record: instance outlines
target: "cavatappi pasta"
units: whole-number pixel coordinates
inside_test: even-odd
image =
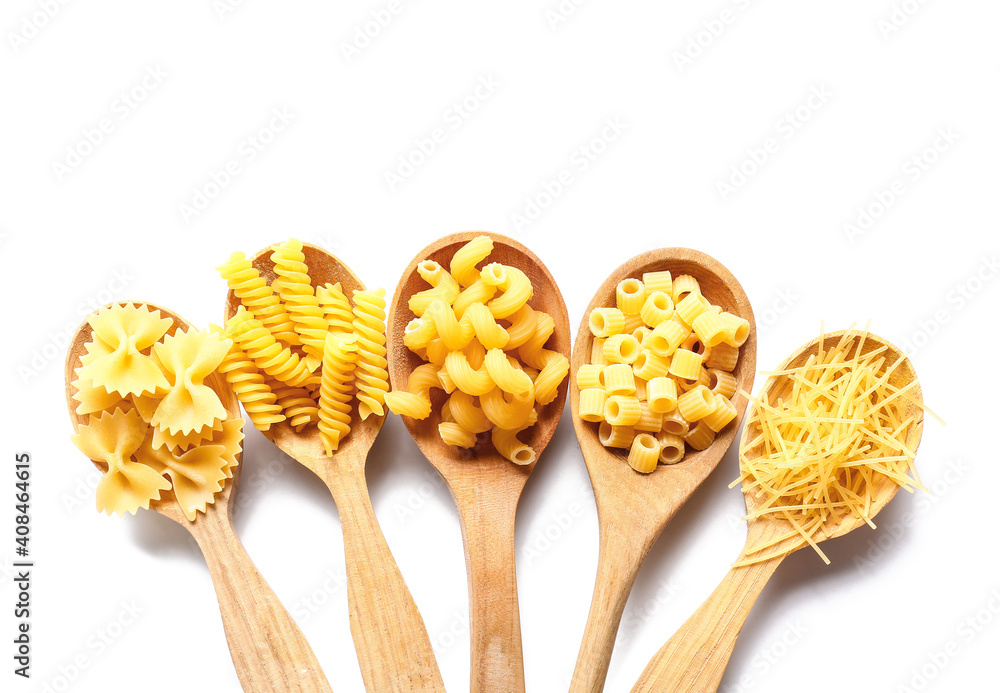
[[[232,339],[232,346],[220,369],[232,386],[255,427],[266,432],[272,425],[286,420],[298,433],[316,426],[327,455],[332,455],[349,433],[355,399],[361,419],[383,415],[388,382],[385,340],[385,290],[355,290],[351,300],[339,283],[313,287],[301,241],[292,239],[271,248],[275,278],[269,285],[242,252],[234,253],[227,262],[217,268],[241,304],[221,332]]]
[[[895,384],[892,375],[907,359],[903,354],[891,359],[885,346],[866,348],[869,331],[848,330],[837,340],[821,338],[818,351],[810,355],[803,365],[767,374],[776,380],[776,400],[769,398],[770,386],[757,398],[750,398],[750,410],[740,449],[741,477],[733,482],[758,501],[749,519],[767,515],[786,520],[792,527],[789,534],[759,546],[749,547],[740,565],[759,562],[809,544],[826,563],[830,562],[816,542],[825,526],[850,518],[863,519],[874,528],[870,512],[878,487],[887,482],[910,491],[923,488],[913,464],[915,451],[908,446],[911,432],[921,424],[925,407],[920,397],[918,380]]]
[[[168,335],[174,321],[140,303],[104,307],[87,318],[93,332],[72,383],[77,414],[85,419],[71,438],[77,448],[106,469],[97,487],[97,508],[108,514],[133,513],[161,499],[161,492],[171,491],[188,520],[195,520],[198,512],[204,513],[233,473],[241,447],[243,419],[230,418],[217,392],[204,381],[216,370],[221,370],[231,350],[232,341],[217,332],[179,329]],[[252,388],[255,384],[242,381],[241,385]]]
[[[496,451],[515,464],[526,465],[535,461],[535,450],[520,441],[517,434],[537,423],[538,406],[552,402],[569,370],[569,361],[563,354],[544,348],[555,328],[553,317],[528,305],[534,291],[530,281],[521,269],[495,262],[482,265],[493,251],[493,240],[483,235],[464,244],[454,255],[447,269],[431,259],[419,263],[417,271],[430,287],[411,296],[407,305],[415,316],[405,329],[403,343],[426,362],[413,370],[406,387],[384,394],[385,403],[393,413],[423,420],[432,415],[431,389],[442,389],[448,396],[443,406],[438,431],[445,443],[464,448],[474,448],[480,437],[488,434]]]
[[[710,446],[718,432],[735,420],[738,411],[731,400],[736,394],[735,370],[740,348],[749,336],[749,322],[720,309],[703,296],[697,279],[689,275],[672,276],[669,270],[661,270],[622,280],[615,289],[615,305],[596,307],[589,316],[589,328],[594,337],[589,364],[583,365],[576,374],[580,417],[599,426],[599,439],[604,446],[626,450],[628,462],[637,472],[650,473],[660,464],[675,464],[683,459],[687,449],[703,450]]]

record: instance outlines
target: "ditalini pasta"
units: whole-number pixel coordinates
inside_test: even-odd
[[[105,470],[97,489],[97,506],[100,511],[120,515],[134,512],[162,499],[163,492],[171,492],[187,518],[192,521],[213,502],[236,465],[241,448],[243,419],[231,419],[218,394],[205,380],[229,361],[226,375],[251,389],[258,385],[257,380],[240,373],[259,377],[235,350],[234,344],[219,331],[179,330],[167,335],[174,322],[142,304],[118,304],[98,310],[87,319],[92,329],[92,341],[87,343],[73,384],[76,413],[86,417],[71,438],[78,448]]]
[[[579,416],[599,427],[599,439],[605,447],[627,450],[627,462],[639,473],[652,473],[659,463],[672,465],[683,460],[687,449],[702,450],[711,445],[717,433],[735,420],[738,411],[730,399],[736,395],[735,371],[741,346],[749,336],[749,321],[723,311],[702,295],[699,282],[691,275],[674,276],[666,269],[624,279],[616,288],[613,306],[599,306],[590,313],[589,325],[593,338],[590,362],[576,372],[576,385],[580,389]]]
[[[419,263],[416,270],[429,287],[410,296],[407,306],[416,315],[404,331],[403,344],[427,362],[412,370],[406,389],[396,389],[384,395],[384,402],[393,413],[423,420],[432,415],[431,389],[442,389],[447,395],[437,430],[446,444],[472,449],[486,433],[499,454],[516,464],[525,465],[535,461],[535,450],[520,441],[517,434],[537,423],[537,407],[553,402],[569,370],[569,360],[562,354],[544,347],[556,328],[553,317],[528,305],[534,291],[531,282],[522,269],[494,262],[478,268],[493,252],[493,240],[487,235],[472,239],[456,251],[447,270],[431,259]],[[605,408],[604,397],[587,401],[594,411]],[[600,375],[598,370],[592,374],[595,389]]]
[[[741,476],[732,485],[742,484],[743,490],[758,499],[750,519],[768,514],[785,520],[793,527],[788,535],[749,549],[740,564],[760,562],[809,543],[826,563],[830,562],[814,540],[827,524],[849,518],[863,519],[874,528],[870,511],[878,486],[888,482],[910,491],[923,488],[913,464],[915,451],[907,445],[912,430],[921,423],[925,409],[915,379],[902,386],[893,383],[892,373],[907,360],[903,354],[891,360],[885,346],[865,348],[869,332],[847,330],[838,341],[820,339],[818,352],[810,355],[803,365],[768,374],[780,380],[774,390],[780,395],[772,402],[767,389],[757,398],[750,398],[750,410],[740,449]]]
[[[360,418],[385,415],[384,398],[389,388],[385,344],[385,293],[383,289],[355,291],[349,299],[340,283],[313,286],[302,243],[294,238],[271,247],[275,278],[270,284],[241,253],[235,253],[218,269],[240,302],[235,313],[220,331],[234,342],[220,367],[255,427],[264,432],[284,421],[299,433],[318,429],[326,455],[332,455],[349,435],[355,400]],[[439,292],[426,298],[431,303],[438,294],[459,295],[457,282],[449,292],[449,285],[441,277],[449,272],[427,266],[427,277],[433,277]]]

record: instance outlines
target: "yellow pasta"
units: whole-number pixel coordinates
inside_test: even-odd
[[[599,388],[604,389],[604,382],[602,376],[605,366],[589,364],[585,364],[578,369],[576,380],[578,389]]]
[[[355,372],[359,358],[358,340],[356,334],[336,333],[327,333],[324,348],[320,392],[317,410],[319,433],[326,453],[329,457],[350,433],[353,387]]]
[[[636,471],[642,473],[649,473],[655,470],[659,461],[660,451],[660,445],[656,438],[647,433],[642,433],[635,436],[629,451],[628,460],[629,465]]]
[[[678,395],[676,382],[671,378],[663,376],[651,378],[647,383],[647,399],[651,410],[658,413],[663,414],[668,413],[676,408]]]
[[[633,278],[628,278],[619,282],[616,288],[616,307],[625,315],[635,315],[639,314],[643,306],[645,298],[645,288],[640,280]]]
[[[732,399],[738,386],[734,372],[739,362],[739,345],[745,342],[749,333],[749,322],[724,310],[703,295],[697,278],[683,274],[676,277],[666,269],[642,273],[641,281],[634,277],[623,280],[614,288],[614,306],[598,306],[590,311],[588,323],[592,337],[589,362],[577,370],[577,386],[580,390],[578,412],[581,419],[598,425],[599,440],[606,446],[629,450],[630,464],[641,454],[639,470],[652,473],[657,463],[674,464],[683,460],[687,449],[702,450],[712,444],[716,433],[734,424],[738,410]],[[657,445],[649,443],[653,435]]]
[[[639,419],[641,415],[641,406],[639,400],[635,397],[616,395],[607,397],[605,408],[605,420],[613,426],[633,426]]]
[[[596,308],[590,313],[589,324],[590,330],[595,337],[604,339],[622,333],[625,328],[625,316],[623,312],[616,308]]]
[[[384,394],[389,391],[385,341],[385,302],[383,289],[373,290],[353,291],[354,333],[357,337],[358,359],[356,370],[358,409],[362,420],[373,414],[380,416],[384,415]]]
[[[689,422],[697,421],[713,413],[717,406],[715,396],[705,387],[701,385],[679,396],[677,402],[677,407],[681,415]]]
[[[672,284],[672,298],[675,306],[687,296],[691,293],[701,293],[700,285],[696,278],[687,274],[674,277]]]
[[[279,297],[242,252],[234,252],[226,262],[216,268],[239,300],[271,333],[279,341],[289,347],[300,343],[292,321]]]
[[[219,365],[219,372],[225,376],[247,413],[248,417],[257,429],[263,431],[269,430],[271,425],[285,420],[280,405],[276,405],[276,397],[262,375],[254,364],[235,341],[230,340],[231,344],[228,354]],[[212,330],[222,333],[222,329],[212,325]]]
[[[330,331],[344,333],[353,333],[353,311],[350,301],[342,289],[341,282],[333,284],[329,283],[323,286],[317,286],[315,291],[320,306],[323,310]]]
[[[655,291],[648,294],[642,307],[640,314],[644,323],[651,327],[655,327],[660,324],[669,320],[672,316],[674,310],[672,300],[669,295],[661,291]]]
[[[79,378],[109,392],[116,392],[123,398],[133,394],[153,393],[169,389],[169,383],[154,360],[142,352],[150,348],[165,334],[172,324],[172,319],[161,318],[159,311],[149,311],[145,305],[136,306],[130,303],[123,306],[118,304],[103,308],[88,317],[95,342],[100,341],[105,348],[77,372]]]
[[[534,292],[528,276],[520,268],[488,261],[494,245],[488,236],[475,238],[458,249],[450,262],[450,273],[434,261],[423,261],[416,270],[432,287],[408,297],[408,306],[417,317],[404,328],[403,344],[427,362],[412,372],[406,390],[397,389],[384,395],[387,406],[396,413],[422,419],[431,416],[433,405],[428,392],[431,387],[439,387],[449,394],[442,406],[438,432],[446,444],[467,448],[476,448],[478,435],[490,432],[494,449],[515,464],[529,464],[535,460],[535,450],[518,440],[517,434],[537,421],[536,405],[545,406],[556,399],[569,371],[569,360],[562,354],[544,347],[555,331],[555,320],[545,312],[535,310],[528,304]],[[592,384],[600,387],[600,371],[588,374],[596,379]],[[415,379],[421,369],[427,375]],[[585,374],[580,386],[588,384]]]
[[[296,239],[291,239],[274,247],[271,254],[276,278],[272,283],[272,289],[277,292],[293,324],[294,329],[299,338],[311,370],[315,370],[322,360],[325,336],[329,328],[325,311],[320,305],[310,281],[301,242]]]
[[[641,348],[637,340],[629,334],[618,334],[606,339],[604,343],[604,358],[609,363],[621,363],[630,364],[634,362],[641,352]]]
[[[615,363],[604,367],[601,373],[603,381],[603,386],[608,395],[634,395],[636,391],[636,381],[632,367],[627,364],[621,363]]]
[[[480,272],[475,267],[493,252],[493,242],[490,237],[483,235],[475,238],[465,244],[455,252],[450,264],[450,272],[462,287],[469,287],[480,279]]]
[[[655,271],[653,272],[645,272],[642,276],[642,281],[647,293],[661,291],[672,298],[673,293],[672,286],[672,276],[670,271]]]
[[[659,461],[664,464],[674,464],[681,461],[685,454],[685,442],[684,437],[674,434],[661,431],[655,436],[660,446],[659,457]]]
[[[580,394],[579,415],[583,421],[599,422],[604,420],[604,410],[608,394],[603,388],[588,388],[581,390]]]
[[[239,344],[242,349],[258,368],[273,378],[292,387],[300,386],[308,382],[315,382],[314,376],[304,361],[287,347],[283,347],[266,328],[241,305],[234,316],[226,324],[226,334]]]
[[[657,355],[648,350],[642,349],[633,364],[633,370],[636,377],[648,381],[653,378],[667,375],[672,360]]]
[[[319,409],[311,391],[303,387],[294,387],[272,382],[271,386],[276,398],[276,402],[281,408],[289,424],[299,433],[306,427],[320,422]]]
[[[615,426],[605,421],[600,423],[599,432],[599,440],[605,447],[624,448],[626,449],[630,447],[635,436],[634,429],[630,426]]]
[[[226,410],[215,391],[203,383],[205,378],[216,370],[229,351],[232,341],[228,339],[220,339],[220,334],[191,329],[187,332],[179,331],[153,346],[153,352],[172,384],[156,408],[150,423],[173,434],[187,434],[213,425],[227,416]]]

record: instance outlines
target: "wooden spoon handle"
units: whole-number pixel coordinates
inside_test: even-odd
[[[631,693],[709,693],[717,691],[743,625],[762,589],[781,561],[781,557],[755,564],[730,569],[727,575],[711,595],[650,661],[633,688]]]
[[[443,693],[445,689],[424,623],[379,527],[371,502],[363,472],[340,475],[337,483],[330,486],[339,510],[344,534],[350,625],[366,689],[371,693],[434,691]]]
[[[331,689],[317,659],[299,628],[257,569],[232,527],[227,512],[213,509],[189,527],[204,555],[216,590],[228,644],[238,677],[244,690],[256,692],[273,692],[330,693]]]
[[[515,538],[514,527],[517,499],[515,495],[510,504],[501,498],[480,498],[459,505],[464,538],[470,594],[471,646],[471,693],[523,693],[525,687],[515,564]]]
[[[622,533],[611,527],[604,527],[601,532],[599,557],[596,581],[590,610],[570,687],[570,693],[599,693],[603,690],[617,634],[625,605],[639,569],[649,550],[648,543],[634,548]]]

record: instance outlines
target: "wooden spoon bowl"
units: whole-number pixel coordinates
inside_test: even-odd
[[[568,379],[561,384],[556,399],[538,409],[538,423],[518,436],[535,450],[535,462],[521,466],[508,461],[495,450],[487,435],[482,437],[474,448],[465,450],[444,444],[438,432],[440,409],[447,397],[441,390],[432,390],[432,414],[423,420],[401,417],[420,449],[445,480],[455,500],[462,525],[469,582],[472,641],[471,691],[524,691],[523,659],[517,598],[514,546],[514,523],[518,499],[531,472],[556,429],[565,401]],[[498,262],[521,269],[535,287],[529,306],[552,315],[556,328],[546,347],[568,356],[570,344],[568,317],[563,298],[551,274],[533,252],[513,239],[489,232],[464,232],[444,237],[420,251],[405,270],[393,298],[388,321],[388,356],[391,381],[400,389],[405,388],[410,374],[422,361],[403,344],[404,329],[414,316],[408,309],[408,297],[428,287],[417,272],[417,266],[426,259],[434,260],[447,269],[456,251],[473,238],[488,234],[494,241],[494,250],[485,262]]]
[[[627,463],[627,451],[604,447],[598,438],[598,425],[579,418],[579,391],[575,380],[578,369],[589,362],[594,337],[589,328],[589,315],[595,307],[614,306],[617,283],[629,277],[640,278],[644,272],[667,270],[675,277],[686,273],[698,279],[703,295],[712,303],[749,321],[750,331],[734,371],[738,390],[750,391],[756,370],[756,326],[751,306],[739,282],[720,262],[701,252],[684,248],[663,248],[638,255],[617,268],[598,289],[588,307],[576,337],[572,362],[571,410],[575,429],[594,489],[600,530],[600,551],[594,595],[570,690],[574,693],[599,693],[603,688],[622,612],[641,564],[668,522],[717,466],[733,442],[747,403],[744,397],[734,397],[738,417],[721,431],[711,446],[702,452],[689,450],[680,463],[660,466],[650,474],[638,474]]]
[[[242,446],[232,474],[205,513],[190,522],[183,512],[172,491],[161,491],[160,499],[150,503],[150,508],[176,522],[190,532],[203,552],[216,590],[230,651],[241,685],[247,691],[297,691],[315,693],[331,691],[320,665],[300,630],[254,565],[233,528],[231,498],[236,492],[242,468]],[[81,356],[86,353],[85,345],[93,339],[91,325],[85,320],[75,334],[69,349],[65,366],[66,397],[71,420],[75,429],[87,423],[88,416],[76,414],[77,402],[73,399],[75,370],[82,365]],[[215,391],[232,419],[241,418],[239,402],[224,376],[215,370],[204,382]],[[190,328],[190,324],[178,315],[157,305],[145,303],[147,307],[174,321],[166,334],[171,335]],[[95,465],[104,473],[106,466],[95,461]]]
[[[632,690],[636,692],[674,693],[688,692],[707,693],[717,691],[743,625],[764,586],[785,557],[807,544],[795,537],[777,543],[765,551],[774,557],[755,563],[733,567],[713,593],[651,660]],[[795,533],[792,523],[767,513],[749,521],[747,543],[737,563],[746,558],[752,548]],[[817,542],[841,536],[865,524],[864,519],[849,515],[841,518],[831,518],[813,538]],[[816,353],[822,341],[828,346],[839,341],[844,332],[836,332],[814,340],[800,348],[779,367],[778,371],[803,365],[809,356]],[[911,392],[913,399],[904,418],[912,414],[915,418],[905,442],[909,450],[916,451],[922,435],[923,411],[916,403],[922,401],[918,384]],[[880,476],[874,488],[870,517],[874,517],[895,495],[900,487],[885,476]],[[904,356],[899,349],[883,339],[869,333],[861,350],[862,355],[883,346],[888,364]],[[910,361],[906,358],[890,377],[890,383],[898,387],[919,381]],[[790,379],[771,376],[763,388],[772,403],[790,391]],[[747,419],[743,441],[754,440],[761,429],[756,412]],[[759,507],[760,499],[756,493],[745,493],[747,508],[750,515]],[[760,453],[760,449],[744,446],[742,453],[751,458]]]
[[[319,476],[329,489],[339,510],[344,537],[350,625],[366,689],[372,693],[431,691],[443,693],[444,687],[426,628],[382,533],[372,507],[365,476],[367,456],[386,418],[373,415],[362,421],[355,406],[352,411],[351,431],[332,456],[326,456],[317,426],[309,426],[299,433],[286,421],[271,426],[265,434],[278,448]],[[350,299],[354,290],[364,290],[363,282],[342,261],[315,245],[303,244],[303,252],[313,287],[339,282]],[[253,266],[270,282],[276,278],[270,247],[261,250],[252,259]],[[226,299],[225,316],[227,320],[235,314],[241,302],[231,289]]]

